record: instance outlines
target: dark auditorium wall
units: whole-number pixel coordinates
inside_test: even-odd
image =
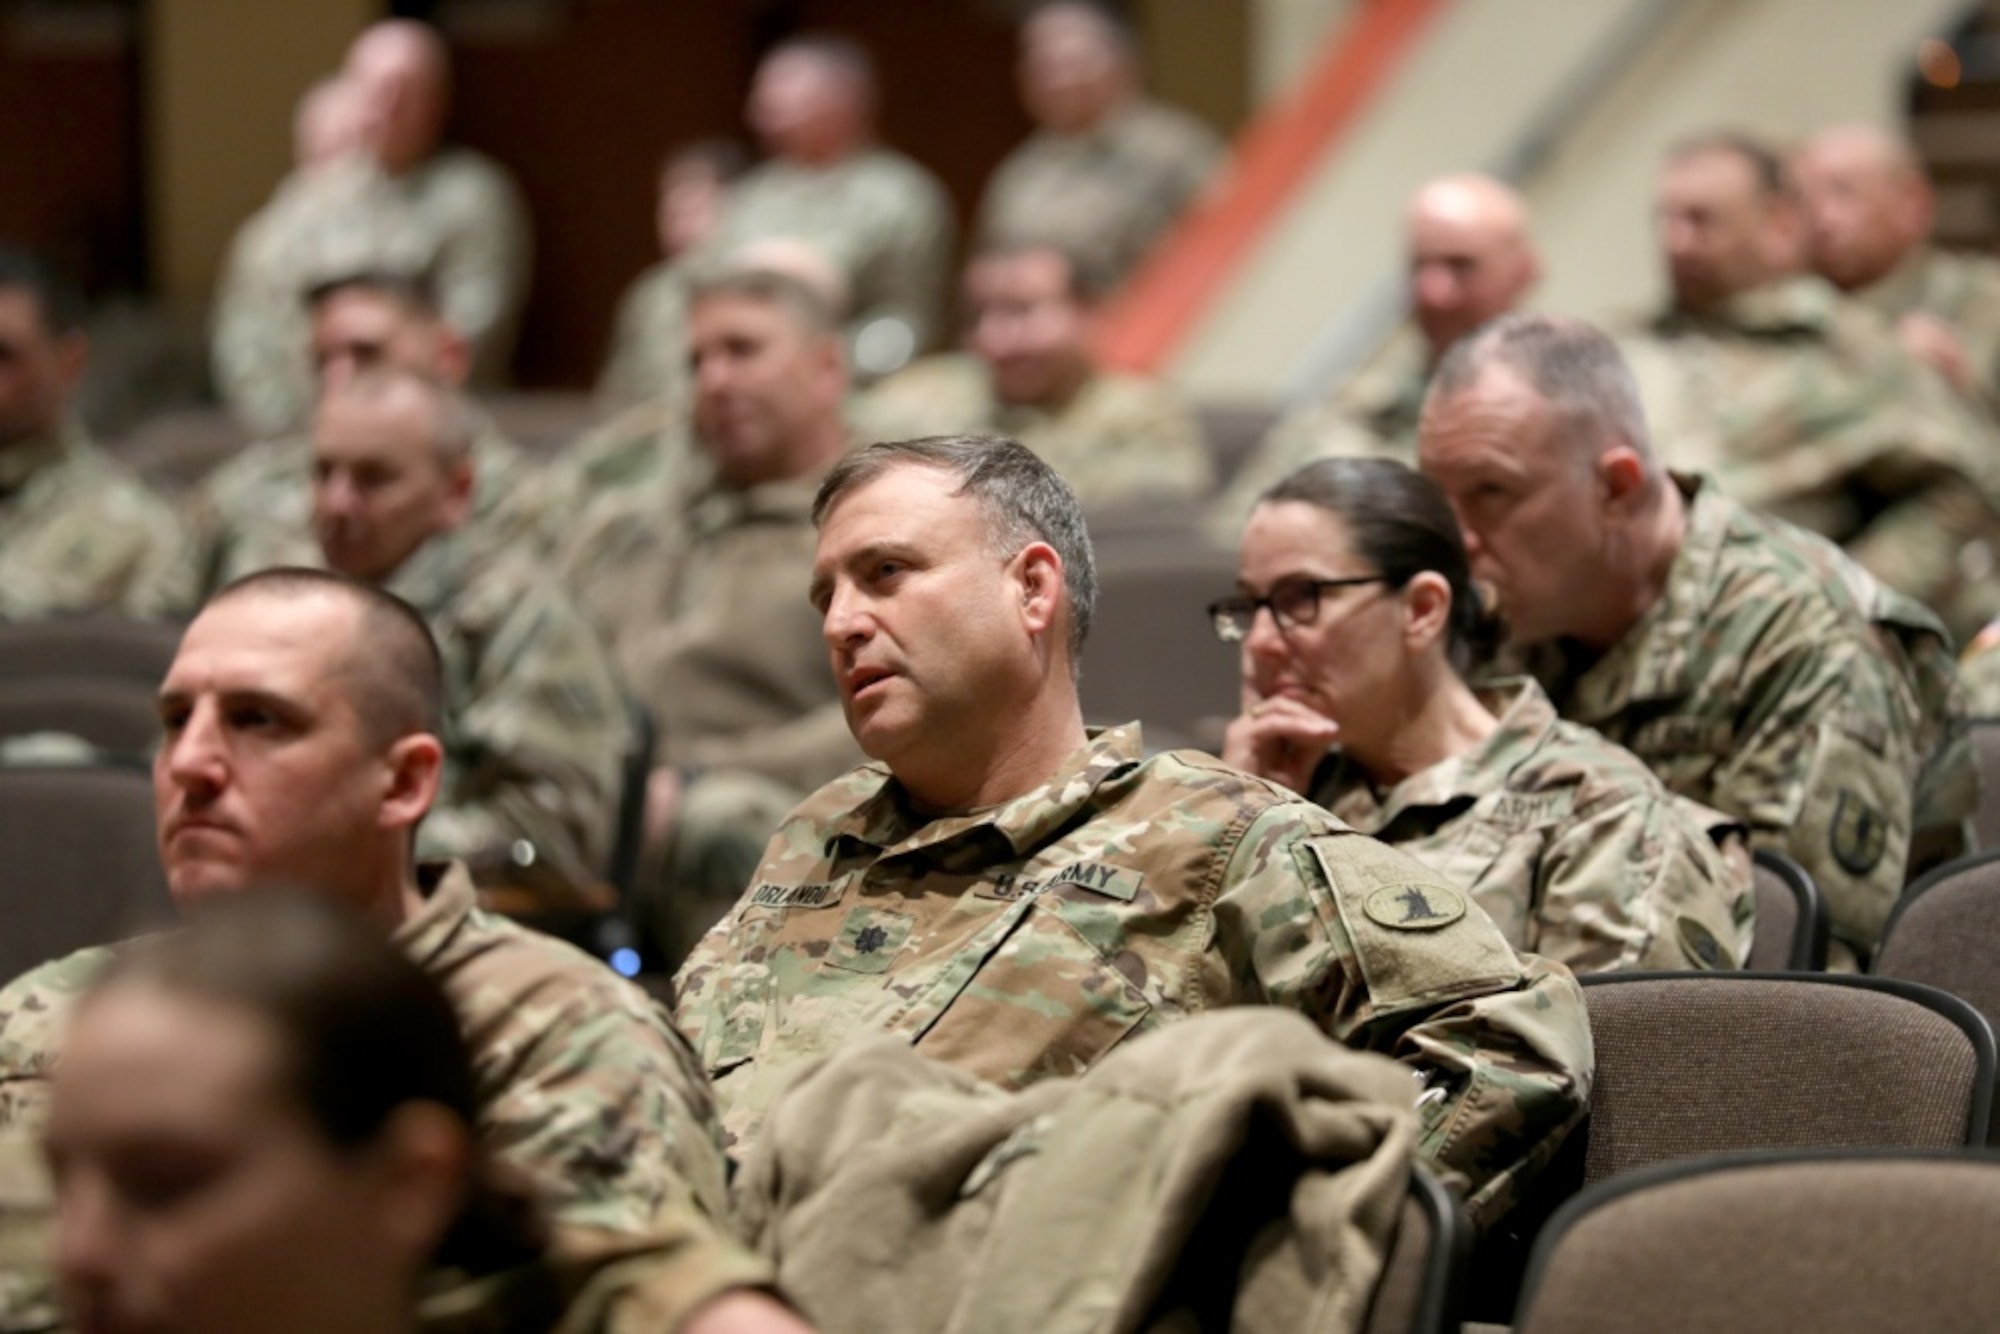
[[[93,292],[138,290],[145,280],[142,163],[138,113],[139,83],[134,24],[128,14],[107,5],[94,15],[53,15],[0,4],[0,162],[5,164],[5,184],[0,186],[0,238],[48,252],[76,272]]]
[[[812,0],[775,4],[599,0],[545,8],[548,17],[515,30],[453,24],[459,82],[458,128],[463,140],[506,161],[522,180],[537,226],[536,275],[516,370],[529,387],[583,387],[595,377],[618,292],[655,257],[651,218],[654,167],[663,150],[690,139],[721,134],[742,136],[741,109],[758,53],[787,32],[804,27],[833,27],[856,35],[874,51],[883,72],[885,138],[942,176],[963,216],[970,212],[985,174],[1028,129],[1012,90],[1012,27],[999,8],[977,3],[883,3],[879,0]]]

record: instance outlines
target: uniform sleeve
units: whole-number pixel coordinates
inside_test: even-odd
[[[864,305],[854,313],[853,326],[859,333],[875,320],[890,319],[906,323],[913,337],[910,355],[920,355],[934,344],[942,321],[954,229],[950,206],[939,186],[926,178],[911,181],[907,198],[895,214],[896,222],[869,264],[873,271],[858,298]],[[861,357],[856,368],[865,375],[879,372]]]
[[[0,1129],[39,1134],[47,1116],[50,1078],[57,1058],[62,1030],[72,1007],[111,956],[106,949],[90,948],[41,966],[15,979],[0,991]]]
[[[631,747],[629,711],[600,641],[578,614],[544,589],[509,611],[478,646],[472,684],[452,732],[451,745],[466,756],[465,770],[446,804],[433,812],[419,831],[424,856],[475,856],[523,837],[534,843],[552,865],[572,879],[592,877],[607,863],[620,790],[621,759]]]
[[[1753,908],[1749,881],[1723,855],[1686,807],[1664,791],[1635,784],[1585,800],[1559,828],[1537,868],[1530,949],[1579,972],[1619,969],[1731,969],[1747,947]]]
[[[1874,945],[1902,888],[1912,829],[1912,798],[1918,762],[1889,661],[1857,644],[1829,644],[1819,637],[1773,635],[1792,644],[1775,663],[1751,666],[1753,681],[1745,694],[1756,701],[1702,800],[1745,821],[1754,844],[1790,854],[1814,879],[1827,899],[1834,936],[1864,954]]]
[[[1423,1132],[1420,1152],[1460,1190],[1474,1219],[1484,1227],[1505,1212],[1527,1179],[1548,1160],[1583,1112],[1593,1069],[1589,1030],[1580,990],[1565,967],[1510,949],[1495,926],[1469,899],[1419,863],[1355,832],[1299,837],[1297,808],[1279,806],[1258,817],[1232,858],[1215,908],[1219,944],[1234,973],[1237,993],[1300,1010],[1348,1047],[1386,1054],[1412,1067]]]
[[[529,282],[531,243],[526,209],[516,188],[495,168],[489,167],[475,175],[468,174],[454,208],[456,216],[447,228],[434,275],[439,304],[449,320],[471,343],[478,382],[494,383],[505,379],[519,316]]]
[[[1088,451],[1078,451],[1066,476],[1086,505],[1102,500],[1129,502],[1149,500],[1196,501],[1207,498],[1215,485],[1213,462],[1193,414],[1162,386],[1150,385],[1132,396],[1129,410],[1118,420],[1104,422],[1105,430],[1092,430]]]

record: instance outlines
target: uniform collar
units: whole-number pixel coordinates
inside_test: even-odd
[[[400,951],[428,972],[433,972],[477,907],[477,896],[469,870],[463,862],[455,861],[421,862],[416,869],[418,889],[423,901],[418,912],[404,921],[391,938]]]
[[[82,447],[81,431],[73,422],[65,421],[49,432],[25,439],[0,450],[0,497],[10,496],[20,491],[42,471],[56,465],[74,450]]]
[[[1337,773],[1326,789],[1315,783],[1315,790],[1327,796],[1326,804],[1335,814],[1367,832],[1380,834],[1408,811],[1473,805],[1480,797],[1505,786],[1506,768],[1488,763],[1489,757],[1500,753],[1517,754],[1532,747],[1556,722],[1555,710],[1541,687],[1529,677],[1511,677],[1484,684],[1477,692],[1481,702],[1499,718],[1495,731],[1475,751],[1453,756],[1406,778],[1381,797],[1356,773],[1352,781]]]
[[[1930,246],[1920,244],[1909,251],[1878,282],[1851,294],[1851,298],[1892,320],[1906,313],[1923,308],[1935,253]]]
[[[385,584],[386,590],[409,603],[427,617],[438,614],[462,593],[468,563],[462,528],[428,540],[407,558]]]
[[[1836,289],[1815,275],[1795,275],[1727,298],[1713,308],[1699,313],[1672,306],[1655,321],[1655,330],[1666,335],[1731,334],[1744,337],[1773,339],[1806,335],[1823,335],[1831,328],[1842,299]]]
[[[825,847],[828,856],[837,857],[846,843],[858,844],[885,858],[929,851],[938,858],[948,856],[950,847],[963,841],[1004,840],[1016,855],[1024,855],[1038,847],[1088,806],[1100,785],[1143,760],[1140,725],[1135,722],[1112,728],[1091,730],[1087,744],[1072,755],[1055,775],[1029,792],[998,805],[960,815],[928,817],[914,809],[903,786],[884,771],[882,786],[832,825]]]

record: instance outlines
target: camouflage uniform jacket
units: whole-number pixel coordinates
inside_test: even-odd
[[[805,792],[854,764],[860,756],[844,721],[818,618],[805,595],[817,541],[810,511],[820,474],[740,490],[723,485],[703,466],[691,464],[678,485],[635,488],[607,495],[586,515],[563,559],[564,581],[605,629],[624,677],[657,726],[656,759],[678,767],[745,770]]]
[[[1213,486],[1213,465],[1195,416],[1168,386],[1149,378],[1106,370],[1092,374],[1066,404],[1055,410],[1002,403],[993,393],[986,367],[974,356],[954,354],[929,358],[870,390],[860,411],[873,439],[902,439],[957,433],[1005,434],[1030,447],[1063,477],[1086,508],[1204,498]]]
[[[1910,313],[1928,315],[1952,327],[1959,336],[1969,370],[1989,412],[2000,410],[2000,262],[1986,256],[1942,251],[1923,246],[1910,253],[1873,286],[1853,293],[1854,298],[1893,322]]]
[[[318,567],[324,561],[312,525],[314,468],[312,443],[307,438],[297,436],[251,444],[219,467],[183,502],[184,517],[197,545],[204,589],[211,593],[230,581],[260,570],[289,565]],[[486,422],[474,440],[472,455],[475,479],[474,510],[466,528],[479,552],[497,555],[524,544],[547,542],[546,527],[552,516],[534,464],[523,450]]]
[[[686,356],[689,301],[685,267],[671,261],[660,261],[636,278],[621,298],[615,317],[611,342],[597,388],[598,399],[609,407],[625,407],[665,398],[678,399],[686,394],[688,378]]]
[[[634,745],[629,707],[600,638],[569,596],[529,554],[494,561],[475,571],[463,533],[434,538],[410,557],[385,586],[425,615],[442,654],[446,687],[445,768],[438,802],[418,832],[420,854],[463,858],[482,868],[510,864],[525,871],[516,842],[526,839],[554,890],[594,882],[608,861],[621,788],[621,761]]]
[[[2000,581],[1988,577],[2000,539],[2000,440],[1992,423],[1948,388],[1942,377],[1907,354],[1881,319],[1815,278],[1801,277],[1739,295],[1705,316],[1675,310],[1657,318],[1633,350],[1647,415],[1665,457],[1673,467],[1712,475],[1725,492],[1743,503],[1829,538],[1878,578],[1934,610],[1959,636],[1968,636],[2000,610]]]
[[[481,1147],[531,1180],[560,1223],[627,1233],[648,1233],[662,1208],[693,1205],[723,1219],[729,1206],[711,1093],[688,1048],[658,1006],[600,962],[561,942],[480,910],[464,866],[431,863],[419,868],[423,907],[397,929],[394,942],[442,986],[459,1012],[473,1056]],[[69,1008],[109,960],[113,947],[91,947],[27,972],[0,990],[0,1127],[39,1127],[46,1120],[48,1089]]]
[[[1143,759],[1136,726],[1102,732],[1041,787],[985,812],[924,818],[880,765],[863,766],[811,796],[775,834],[749,893],[702,941],[678,974],[678,1016],[716,1085],[726,1133],[739,1145],[755,1137],[775,1092],[802,1064],[866,1030],[902,1034],[923,1054],[1011,1088],[1082,1071],[1130,1036],[1220,1005],[1270,1003],[1301,1011],[1336,1041],[1400,1058],[1423,1080],[1421,1150],[1459,1182],[1478,1217],[1493,1217],[1581,1112],[1592,1072],[1588,1027],[1574,979],[1559,965],[1513,952],[1484,913],[1420,864],[1354,831],[1292,794],[1189,751]]]
[[[1123,281],[1222,167],[1228,149],[1215,132],[1190,115],[1141,98],[1089,131],[1072,134],[1039,131],[1009,154],[994,172],[982,198],[978,227],[979,242],[1052,241],[1074,251],[1112,286]]]
[[[196,601],[196,570],[191,544],[173,509],[91,443],[77,425],[65,424],[52,435],[21,440],[0,450],[0,620],[22,620],[102,608],[141,618],[168,618],[186,613]]]
[[[884,148],[871,148],[827,167],[813,167],[773,158],[748,172],[734,187],[710,251],[723,255],[745,243],[771,237],[795,237],[811,243],[842,268],[850,283],[853,366],[858,377],[873,378],[894,371],[932,344],[940,327],[954,230],[951,206],[940,182],[914,161]]]
[[[1828,899],[1835,937],[1864,952],[1873,945],[1902,887],[1912,827],[1912,789],[1942,730],[1927,712],[1895,624],[1876,625],[1856,591],[1879,587],[1821,540],[1746,511],[1707,482],[1676,481],[1690,500],[1683,543],[1660,597],[1619,643],[1592,661],[1569,645],[1546,645],[1530,654],[1530,663],[1563,718],[1589,726],[1639,757],[1672,791],[1740,819],[1751,829],[1753,843],[1787,852],[1812,875]],[[1835,565],[1851,570],[1851,578],[1830,577]]]
[[[1751,943],[1754,901],[1747,854],[1732,861],[1711,838],[1707,826],[1721,821],[1674,796],[1637,759],[1585,728],[1560,721],[1539,685],[1517,678],[1480,693],[1500,725],[1477,750],[1431,766],[1378,795],[1364,773],[1335,753],[1316,774],[1310,797],[1348,823],[1412,856],[1470,893],[1517,949],[1532,950],[1580,972],[1638,968],[1728,968],[1742,963]]]
[[[1430,379],[1430,360],[1425,342],[1412,330],[1405,330],[1356,376],[1327,399],[1293,409],[1282,417],[1242,464],[1211,509],[1207,527],[1216,541],[1233,548],[1239,541],[1248,515],[1265,492],[1306,464],[1328,457],[1387,457],[1415,468],[1418,421]]]

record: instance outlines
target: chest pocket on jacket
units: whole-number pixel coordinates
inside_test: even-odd
[[[1073,1075],[1090,1065],[1128,1035],[1147,1026],[1154,1007],[1145,992],[1094,945],[1070,918],[1113,911],[1070,887],[1057,886],[1012,905],[996,925],[1001,935],[918,1037],[920,1051],[1007,1087],[1020,1087],[1043,1078]]]

